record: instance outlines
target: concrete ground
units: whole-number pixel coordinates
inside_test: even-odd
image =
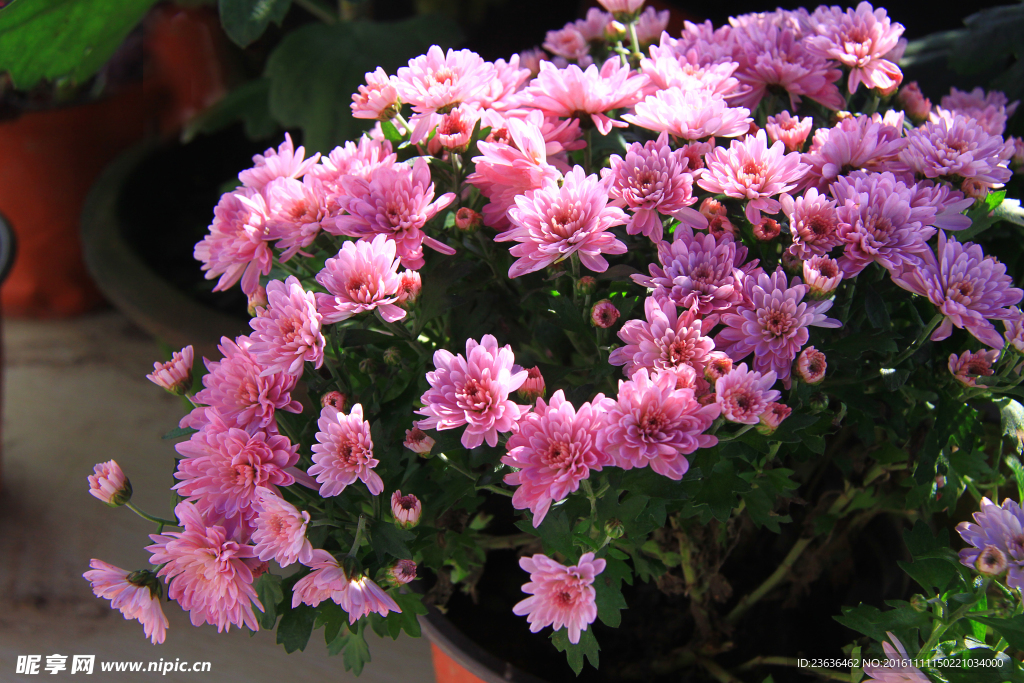
[[[95,598],[82,575],[93,557],[127,569],[146,568],[149,555],[143,549],[155,528],[126,509],[110,509],[88,494],[87,476],[96,462],[116,459],[134,485],[134,502],[150,513],[168,517],[174,446],[159,437],[175,427],[183,406],[144,378],[160,355],[157,345],[118,313],[107,311],[66,321],[3,321],[4,366],[2,484],[0,491],[0,682],[38,680],[38,676],[15,674],[18,655],[42,655],[40,674],[51,680],[44,667],[47,655],[68,655],[68,669],[55,675],[71,676],[71,655],[96,655],[96,661],[156,661],[211,662],[210,673],[100,673],[98,663],[91,680],[131,681],[136,680],[244,682],[283,681],[355,681],[338,657],[328,657],[321,631],[315,631],[305,652],[288,655],[266,631],[252,636],[244,629],[218,635],[214,626],[195,627],[174,603],[164,605],[170,624],[164,645],[152,646],[138,623],[126,621],[103,600]],[[433,683],[428,642],[422,639],[382,640],[368,632],[373,659],[359,679],[363,682]]]

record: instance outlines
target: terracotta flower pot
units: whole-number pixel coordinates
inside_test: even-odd
[[[539,679],[518,669],[511,664],[487,652],[463,633],[439,611],[431,607],[427,615],[420,617],[420,622],[423,633],[431,642],[432,659],[437,683],[544,683]]]

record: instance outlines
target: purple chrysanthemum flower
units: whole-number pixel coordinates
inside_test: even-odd
[[[946,318],[930,337],[934,342],[949,338],[953,327],[965,329],[982,342],[999,350],[1004,346],[1003,337],[996,331],[991,319],[1009,320],[1015,316],[1008,307],[1016,305],[1024,298],[1024,290],[1012,287],[1013,281],[1006,273],[1005,265],[984,254],[980,246],[970,242],[962,244],[939,232],[938,259],[929,251],[924,253],[922,263],[909,265],[893,275],[894,282],[905,289],[928,298]]]
[[[1018,352],[1024,354],[1024,314],[1017,306],[1010,309],[1012,316],[1002,320],[1005,328],[1004,335],[1005,341],[1009,344]]]
[[[666,215],[698,228],[707,227],[707,219],[697,211],[689,207],[697,201],[692,192],[693,175],[687,171],[688,160],[680,149],[674,151],[669,147],[667,133],[662,133],[657,140],[632,144],[623,158],[613,154],[609,160],[611,168],[602,170],[602,177],[609,183],[609,195],[630,209],[634,213],[627,223],[627,234],[643,234],[656,243],[662,241],[663,229],[661,215]]]
[[[640,368],[629,381],[620,380],[617,402],[607,410],[607,425],[598,437],[598,448],[612,456],[617,466],[628,469],[650,466],[655,472],[678,481],[688,469],[687,455],[698,449],[714,446],[718,438],[704,433],[719,414],[720,408],[716,405],[702,406],[697,402],[691,389],[677,389],[677,376],[670,372],[657,373],[651,378],[646,368]]]
[[[652,296],[646,299],[644,307],[646,320],[631,320],[625,323],[618,333],[619,338],[627,344],[611,352],[608,361],[611,365],[622,366],[627,377],[632,378],[639,369],[646,368],[652,373],[665,370],[673,370],[683,365],[691,366],[701,376],[709,356],[714,347],[714,341],[702,333],[702,322],[691,310],[684,310],[680,315],[674,302],[666,298],[662,299]]]
[[[717,404],[721,409],[721,415],[728,421],[745,424],[758,424],[761,416],[769,407],[771,403],[781,398],[781,392],[771,389],[777,379],[776,373],[770,371],[764,374],[749,370],[744,362],[733,368],[730,372],[716,380],[714,397]]]
[[[824,255],[841,243],[838,233],[839,218],[836,209],[836,202],[812,187],[795,199],[789,194],[782,195],[780,202],[783,211],[790,220],[790,231],[793,242],[793,252],[798,258],[805,259],[815,255]]]
[[[1014,150],[1012,143],[1008,143],[999,135],[992,135],[973,119],[958,114],[926,122],[920,127],[909,131],[907,135],[908,145],[900,154],[900,159],[919,175],[928,178],[969,179],[989,187],[1001,187],[1012,175],[1012,171],[1007,167]]]
[[[553,502],[559,501],[578,489],[580,481],[588,478],[591,470],[599,470],[612,463],[608,454],[597,448],[596,434],[604,427],[605,412],[615,402],[599,394],[590,402],[583,404],[578,411],[564,397],[563,390],[557,390],[547,405],[542,398],[537,400],[536,407],[519,422],[519,431],[511,436],[507,444],[508,454],[501,459],[503,463],[519,470],[505,476],[505,483],[517,487],[512,500],[513,506],[518,509],[530,509],[534,516],[533,522],[534,528],[541,524]]]
[[[513,278],[538,270],[565,259],[576,253],[585,267],[595,272],[605,272],[609,266],[602,254],[621,254],[626,252],[626,247],[608,228],[626,223],[628,217],[621,209],[608,204],[608,188],[595,174],[587,176],[581,166],[576,166],[565,177],[562,186],[550,180],[541,188],[516,197],[515,205],[507,211],[514,228],[495,236],[495,241],[519,241],[509,252],[518,259],[509,270],[509,277]]]
[[[770,276],[765,273],[747,280],[745,290],[746,300],[740,304],[736,313],[725,313],[721,321],[727,326],[715,338],[716,347],[737,361],[754,351],[753,368],[764,375],[774,371],[788,389],[791,383],[791,367],[800,350],[809,340],[808,326],[835,328],[842,326],[840,321],[826,317],[825,312],[831,308],[832,301],[809,303],[803,301],[809,287],[794,277],[794,284],[790,287],[785,273],[780,269]]]
[[[821,7],[811,15],[811,24],[814,34],[805,39],[808,50],[823,57],[833,59],[849,69],[848,92],[854,93],[862,81],[866,87],[884,91],[896,90],[902,80],[902,73],[897,65],[885,57],[896,48],[905,28],[900,24],[891,22],[883,8],[875,9],[867,2],[860,2],[855,9],[849,8],[844,11],[838,7]]]
[[[507,397],[524,383],[528,374],[526,370],[513,373],[514,355],[510,346],[500,348],[494,335],[484,335],[479,343],[472,339],[467,340],[465,357],[442,350],[436,351],[433,358],[436,369],[425,376],[431,387],[420,399],[425,406],[415,412],[427,417],[417,423],[418,428],[444,430],[468,425],[460,441],[467,448],[475,448],[485,441],[492,447],[497,445],[498,433],[512,431],[516,423],[528,409],[513,402]]]
[[[1018,503],[1008,498],[1004,500],[1001,506],[997,506],[985,496],[980,503],[980,510],[973,515],[976,524],[964,521],[957,525],[957,530],[963,539],[973,547],[960,550],[959,557],[962,564],[972,568],[977,568],[979,560],[986,548],[993,547],[1001,551],[1005,557],[1008,566],[1007,583],[1011,588],[1024,589],[1024,513]]]
[[[1010,103],[1003,92],[994,90],[987,93],[981,88],[977,87],[969,93],[961,91],[954,87],[949,94],[942,97],[940,103],[941,109],[956,114],[961,114],[972,119],[985,130],[992,135],[1002,135],[1005,130],[1007,119],[1015,113],[1019,102]],[[942,111],[932,115],[937,117],[941,115]]]
[[[802,185],[824,191],[840,176],[859,169],[875,172],[905,170],[905,166],[897,161],[898,154],[909,144],[902,136],[902,119],[883,119],[876,114],[872,117],[860,116],[844,119],[832,128],[820,128],[815,132],[809,152],[802,155],[802,161],[810,167]]]
[[[256,317],[250,320],[250,325],[255,332],[249,351],[263,368],[261,375],[269,375],[279,371],[301,377],[304,362],[309,361],[319,368],[322,363],[325,340],[321,331],[321,314],[317,312],[314,293],[305,291],[298,279],[290,275],[286,281],[272,280],[267,285],[268,306]]]
[[[949,356],[948,363],[948,368],[953,377],[966,386],[973,387],[977,386],[975,378],[981,376],[990,376],[994,374],[993,366],[998,359],[1000,351],[993,349],[974,352],[964,351],[959,357],[954,353]]]
[[[880,683],[931,683],[931,679],[918,669],[910,664],[912,659],[899,639],[891,632],[886,632],[893,645],[888,642],[883,642],[882,644],[886,659],[885,665],[865,664],[863,670],[869,681],[876,681]]]
[[[935,233],[935,229],[924,222],[932,223],[936,213],[932,206],[913,206],[914,190],[899,180],[891,173],[870,173],[857,172],[841,178],[831,186],[831,193],[836,198],[839,221],[838,234],[845,248],[839,263],[847,277],[855,276],[871,263],[876,262],[891,271],[899,269],[906,262],[916,263],[921,253],[928,251],[927,242]]]
[[[688,309],[703,317],[732,308],[742,300],[742,282],[745,276],[745,270],[756,266],[756,261],[741,268],[747,256],[747,249],[727,235],[717,239],[714,235],[677,229],[674,243],[661,242],[657,247],[661,266],[649,265],[650,276],[636,274],[631,277],[638,284],[653,289],[655,298],[669,298],[679,307]]]

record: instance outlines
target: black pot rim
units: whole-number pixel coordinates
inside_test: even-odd
[[[0,283],[3,283],[10,272],[17,255],[17,243],[16,238],[10,223],[3,214],[0,214]]]

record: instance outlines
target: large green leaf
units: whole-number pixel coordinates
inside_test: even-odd
[[[82,82],[96,73],[106,62],[155,0],[22,0],[0,10],[0,72],[9,72],[16,89],[30,89],[43,79],[69,78],[74,83]]]
[[[219,12],[222,25],[229,38],[242,48],[246,47],[260,37],[272,21],[280,26],[291,4],[291,0],[219,0]]]
[[[424,53],[433,43],[444,46],[457,43],[461,37],[456,24],[437,17],[423,16],[400,22],[349,22],[332,25],[310,24],[291,32],[277,47],[268,62],[265,74],[270,80],[270,111],[285,128],[303,128],[303,142],[308,150],[326,152],[335,146],[358,135],[367,122],[352,118],[350,110],[351,96],[364,81],[364,75],[379,66],[392,74],[412,57]]]

